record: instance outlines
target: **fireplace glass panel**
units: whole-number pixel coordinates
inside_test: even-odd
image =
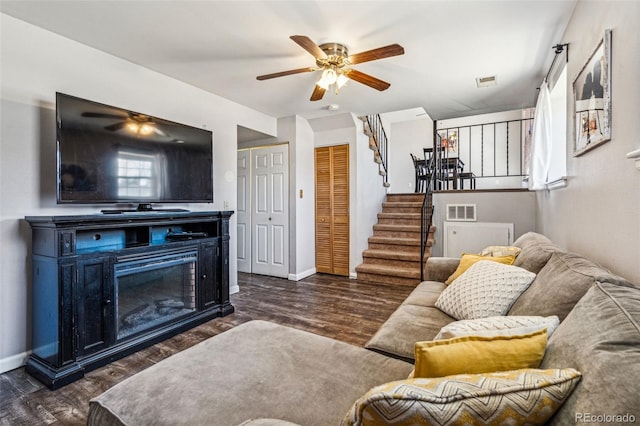
[[[196,311],[196,298],[195,291],[196,283],[197,251],[191,251],[120,263],[115,265],[116,295],[117,340],[119,340],[146,330],[174,321],[179,318]]]

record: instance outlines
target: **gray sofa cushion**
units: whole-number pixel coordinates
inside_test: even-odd
[[[598,279],[604,279],[612,276],[607,270],[577,254],[560,251],[554,251],[545,265],[540,271],[530,287],[518,298],[509,311],[508,315],[533,315],[544,316],[557,315],[561,321],[565,318],[577,302]]]
[[[545,265],[553,253],[561,250],[556,246],[545,236],[534,232],[529,232],[524,234],[512,244],[522,249],[521,253],[515,259],[513,265],[526,269],[537,274]]]
[[[549,341],[547,351],[540,368],[572,367],[584,374],[581,381],[550,423],[554,425],[566,425],[586,422],[583,415],[634,415],[636,420],[640,420],[640,349],[640,288],[617,280],[617,284],[605,282],[595,284],[569,314],[556,330]],[[609,421],[595,421],[599,424],[619,424],[624,422],[613,419]],[[578,421],[577,415],[582,415],[582,421]]]
[[[407,378],[413,365],[338,341],[287,327],[262,321],[252,321],[220,334],[170,357],[147,369],[123,381],[91,401],[87,424],[91,426],[130,425],[237,425],[249,419],[273,418],[303,425],[337,425],[354,402],[372,387],[389,381]]]
[[[365,348],[396,358],[410,362],[414,361],[414,348],[415,342],[432,340],[439,332],[442,327],[456,320],[436,308],[403,304],[397,309],[366,344]]]
[[[414,305],[426,307],[434,307],[437,300],[442,292],[447,286],[443,282],[426,281],[419,284],[402,303],[406,305]]]
[[[446,285],[440,282],[430,281],[420,283],[366,344],[365,348],[406,361],[413,362],[414,358],[414,344],[418,341],[432,340],[439,332],[442,327],[456,320],[435,307],[435,303]]]

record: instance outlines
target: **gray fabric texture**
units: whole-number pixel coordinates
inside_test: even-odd
[[[425,268],[425,280],[430,281],[445,282],[456,270],[460,262],[460,258],[450,257],[428,257]]]
[[[402,303],[406,305],[414,305],[426,307],[434,307],[443,290],[447,287],[443,282],[430,281],[426,281],[419,284]]]
[[[544,316],[557,315],[561,321],[565,318],[577,302],[598,279],[604,279],[612,276],[607,270],[577,254],[566,252],[556,251],[551,256],[546,265],[541,269],[533,282],[525,292],[518,298],[509,311],[508,315],[531,315]]]
[[[545,236],[534,232],[529,232],[524,234],[515,241],[513,245],[522,249],[521,253],[515,259],[513,265],[526,269],[537,274],[545,265],[553,253],[561,250],[556,246]]]
[[[582,379],[574,391],[549,423],[557,426],[588,422],[576,422],[576,415],[589,414],[595,416],[633,415],[636,422],[640,420],[640,288],[616,279],[615,283],[601,282],[593,286],[569,314],[554,333],[549,341],[545,357],[540,368],[556,368],[573,367],[582,373]],[[597,424],[620,424],[625,422],[613,419],[608,421],[604,419]]]
[[[415,359],[414,350],[415,342],[432,340],[439,333],[441,328],[456,320],[437,308],[407,304],[403,304],[395,311],[366,344],[365,348],[400,359],[411,362]]]
[[[432,340],[444,325],[455,320],[435,307],[435,303],[446,286],[443,282],[429,281],[424,281],[415,288],[400,306],[388,319],[367,343],[365,348],[387,355],[410,362],[414,361],[414,344],[418,341]]]
[[[268,418],[278,419],[307,426],[339,424],[350,407],[358,398],[372,387],[389,381],[405,379],[413,368],[411,364],[328,338],[283,326],[261,321],[251,321],[220,334],[172,356],[118,384],[90,402],[88,426],[135,425],[237,425],[249,419]]]

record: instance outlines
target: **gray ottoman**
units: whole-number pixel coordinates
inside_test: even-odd
[[[405,379],[414,365],[335,340],[264,321],[251,321],[207,340],[173,356],[123,381],[91,401],[87,424],[91,426],[126,425],[237,425],[250,419],[271,418],[304,425],[338,425],[352,404],[371,387],[390,381]]]

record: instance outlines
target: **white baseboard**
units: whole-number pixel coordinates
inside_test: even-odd
[[[349,278],[352,279],[357,279],[357,272],[350,272]]]
[[[239,292],[240,290],[239,285],[234,285],[236,286],[230,286],[229,291],[230,294],[234,294]]]
[[[27,351],[25,352],[0,359],[0,374],[10,371],[25,365],[28,357],[31,353],[31,351]]]
[[[298,274],[290,274],[288,275],[288,279],[294,281],[298,281],[315,274],[316,272],[316,268],[312,268],[308,270]]]

